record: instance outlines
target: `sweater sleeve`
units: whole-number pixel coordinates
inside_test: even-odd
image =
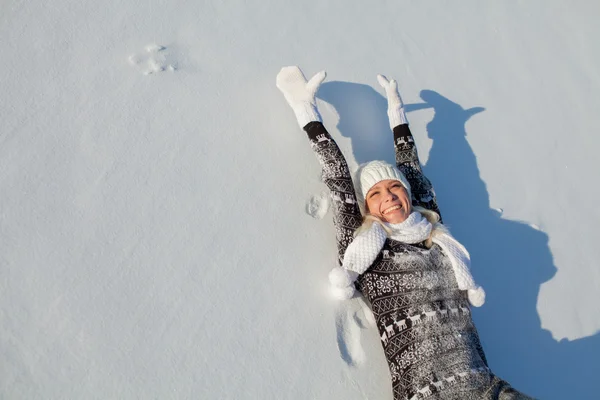
[[[424,174],[418,156],[417,148],[410,130],[408,124],[404,123],[393,128],[395,154],[397,167],[405,175],[411,186],[412,198],[412,204],[424,207],[437,213],[441,216],[433,187],[429,179]]]
[[[359,209],[350,172],[345,159],[338,146],[321,122],[312,121],[303,128],[307,133],[312,148],[322,168],[322,179],[330,191],[332,203],[334,226],[335,224],[338,253],[338,261],[341,266],[347,246],[352,242],[354,232],[362,224],[362,216]]]

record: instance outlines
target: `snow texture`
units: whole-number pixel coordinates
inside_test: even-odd
[[[131,65],[136,66],[144,75],[148,75],[159,72],[167,71],[174,72],[177,68],[177,64],[172,54],[170,54],[167,48],[156,44],[151,44],[145,47],[145,52],[131,54],[128,59]]]
[[[306,205],[306,210],[307,214],[317,219],[321,219],[325,216],[329,209],[329,198],[327,192],[323,192],[319,195],[313,195],[308,201]]]
[[[599,3],[550,0],[495,2],[412,2],[306,1],[302,2],[184,1],[151,5],[135,0],[25,2],[6,0],[0,14],[0,121],[0,398],[89,399],[119,398],[288,399],[391,399],[390,377],[375,328],[357,322],[355,309],[329,299],[327,274],[336,263],[335,234],[329,216],[319,220],[306,215],[306,198],[323,191],[318,162],[274,80],[282,65],[300,65],[308,76],[325,69],[329,76],[316,95],[324,123],[347,157],[351,168],[372,159],[395,160],[385,98],[375,76],[380,73],[397,80],[427,176],[432,180],[446,224],[471,253],[473,278],[487,290],[486,304],[473,312],[492,370],[523,392],[542,399],[595,399],[600,336],[598,241],[598,167],[600,90]]]

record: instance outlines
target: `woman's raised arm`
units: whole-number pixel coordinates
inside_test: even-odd
[[[346,248],[352,242],[354,231],[362,224],[362,219],[350,173],[345,159],[338,146],[322,124],[316,105],[315,95],[318,88],[326,76],[325,72],[318,73],[308,82],[299,67],[284,67],[277,76],[277,86],[283,93],[294,112],[300,126],[307,134],[312,148],[322,168],[322,178],[331,193],[338,251],[338,260],[341,265]]]
[[[347,246],[352,242],[354,233],[361,224],[362,219],[350,173],[346,161],[337,144],[329,134],[321,122],[311,122],[303,128],[307,133],[313,150],[322,168],[322,180],[330,190],[332,202],[334,226],[335,226],[338,251],[338,260],[341,265]]]
[[[441,216],[437,203],[435,193],[432,185],[428,178],[424,175],[419,159],[415,142],[408,125],[408,121],[405,114],[403,103],[398,91],[396,80],[389,81],[384,75],[378,75],[378,80],[380,84],[385,90],[388,101],[388,115],[391,128],[393,132],[396,163],[400,171],[405,175],[411,186],[412,200],[413,205],[417,205],[436,212]]]

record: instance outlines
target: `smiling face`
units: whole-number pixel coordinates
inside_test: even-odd
[[[371,187],[365,197],[366,207],[367,212],[375,216],[379,217],[382,221],[392,223],[399,223],[404,221],[411,214],[411,203],[406,190],[400,182],[396,180],[384,180]]]

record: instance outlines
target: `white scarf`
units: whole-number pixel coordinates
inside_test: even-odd
[[[336,296],[344,298],[353,297],[353,283],[359,275],[365,272],[373,263],[381,251],[388,236],[385,230],[381,224],[374,222],[369,229],[356,236],[345,252],[342,268],[335,268],[329,275],[330,280],[337,291]],[[468,291],[469,301],[475,306],[481,306],[485,300],[485,293],[481,287],[477,286],[470,272],[470,256],[466,248],[448,233],[438,231],[432,236],[432,241],[440,246],[450,260],[458,285],[459,289]],[[397,224],[384,223],[391,231],[390,238],[408,244],[414,244],[422,242],[429,237],[433,228],[431,223],[417,211],[411,213],[405,221]]]

